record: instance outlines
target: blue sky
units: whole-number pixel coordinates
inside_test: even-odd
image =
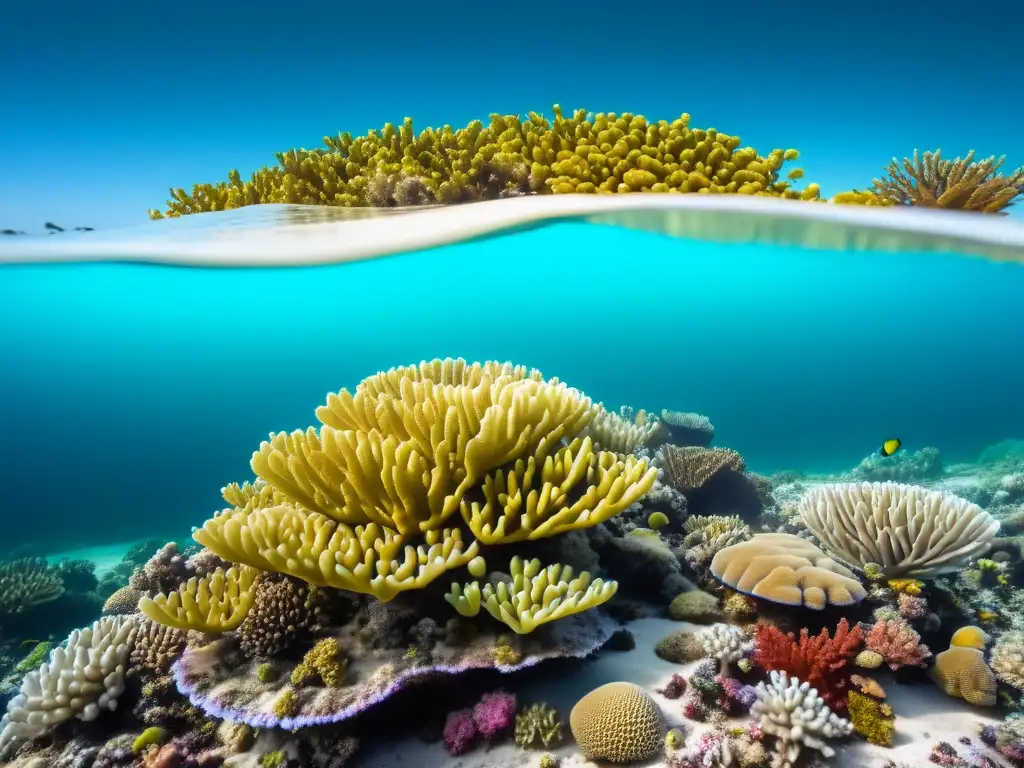
[[[981,154],[1006,154],[1011,167],[1024,163],[1024,102],[1019,97],[1019,0],[971,4],[961,2],[756,0],[710,3],[556,0],[532,5],[495,3],[491,12],[480,2],[323,4],[304,0],[158,4],[108,0],[92,3],[10,0],[0,32],[0,149],[0,226],[39,232],[46,221],[103,228],[145,222],[147,207],[161,207],[168,187],[222,179],[232,167],[245,174],[273,161],[273,152],[296,146],[317,147],[324,135],[346,130],[356,133],[411,115],[419,126],[464,123],[492,112],[549,111],[551,104],[597,111],[634,111],[659,120],[690,111],[694,125],[734,133],[763,152],[775,147],[800,149],[808,179],[820,182],[826,193],[868,185],[892,156],[939,146],[950,156],[975,148]]]

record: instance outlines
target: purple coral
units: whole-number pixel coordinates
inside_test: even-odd
[[[446,719],[443,730],[443,738],[447,751],[453,756],[461,755],[468,751],[477,733],[472,710],[467,709],[450,712]]]
[[[517,704],[515,695],[502,691],[498,691],[491,693],[485,694],[472,710],[472,720],[477,731],[485,738],[489,739],[511,728],[515,720]]]
[[[687,689],[687,682],[683,677],[677,674],[673,674],[669,682],[659,692],[666,698],[670,700],[680,699]]]
[[[726,712],[731,715],[748,712],[757,697],[755,686],[744,684],[734,678],[718,675],[714,680],[722,688],[727,700]]]

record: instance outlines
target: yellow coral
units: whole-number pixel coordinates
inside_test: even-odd
[[[482,589],[475,581],[460,588],[456,583],[445,598],[464,616],[475,616],[482,605],[496,619],[503,622],[518,634],[528,634],[542,624],[596,607],[611,598],[617,590],[617,582],[597,579],[592,582],[586,570],[574,579],[571,567],[555,564],[544,568],[537,558],[525,563],[517,556],[512,558],[510,568],[513,583],[499,582],[496,587],[486,583]]]
[[[524,119],[517,115],[491,115],[487,125],[478,120],[454,131],[450,126],[416,132],[409,117],[399,127],[390,123],[359,138],[346,133],[324,139],[326,150],[292,150],[277,154],[277,166],[257,171],[245,182],[237,171],[231,171],[226,182],[194,185],[191,192],[173,188],[165,212],[150,210],[151,217],[177,216],[262,203],[294,203],[339,206],[386,206],[457,202],[534,193],[734,193],[804,199],[818,199],[821,190],[813,183],[801,192],[790,185],[800,174],[789,174],[790,181],[782,179],[783,166],[799,153],[779,148],[762,157],[752,147],[742,147],[739,137],[690,127],[690,116],[685,113],[673,121],[649,121],[641,115],[576,111],[568,116],[555,104],[553,122],[533,111]]]
[[[870,649],[866,649],[859,652],[854,659],[854,664],[862,668],[869,669],[876,669],[880,667],[884,661],[884,657],[879,653]]]
[[[965,626],[955,631],[950,641],[950,646],[974,648],[980,650],[984,650],[989,640],[988,634],[980,628],[975,626]]]
[[[169,595],[159,594],[153,598],[143,597],[139,602],[139,609],[152,620],[160,624],[178,629],[214,633],[234,630],[242,623],[251,608],[255,598],[254,582],[257,573],[255,569],[241,565],[224,570],[220,567],[207,577],[191,579]]]
[[[642,497],[652,487],[658,470],[631,456],[621,459],[609,452],[594,453],[592,439],[588,437],[561,448],[546,457],[538,447],[535,455],[518,461],[507,471],[500,470],[486,477],[482,488],[486,503],[462,501],[462,515],[476,539],[486,544],[509,543],[546,537],[598,524],[618,514]],[[578,485],[586,489],[577,494]]]
[[[850,190],[852,191],[842,192],[837,194],[832,198],[832,202],[838,204],[847,204],[873,206],[890,206],[894,204],[892,200],[881,196],[870,190],[866,191]]]
[[[579,700],[570,713],[570,728],[577,743],[586,758],[592,761],[602,760],[617,763],[624,763],[642,761],[654,755],[662,745],[663,722],[660,710],[650,695],[638,686],[627,682],[612,682],[595,689]]]
[[[261,570],[289,574],[314,585],[370,594],[383,601],[389,601],[402,591],[422,588],[449,570],[466,565],[478,555],[478,543],[466,543],[458,529],[430,530],[423,535],[424,543],[415,547],[406,543],[393,531],[375,524],[351,527],[320,514],[288,505],[248,512],[226,512],[212,518],[192,535],[198,542],[226,560],[249,565]]]
[[[875,190],[879,195],[900,204],[997,213],[1009,206],[1024,188],[1024,166],[1005,176],[998,172],[1006,158],[989,157],[975,162],[973,149],[963,158],[959,157],[952,161],[942,159],[940,151],[919,153],[915,150],[912,159],[905,158],[901,164],[894,158],[886,169],[887,176],[873,181]]]
[[[881,746],[892,746],[894,734],[894,719],[889,708],[875,699],[856,690],[849,690],[848,695],[848,706],[849,718],[855,731],[866,738],[869,743]]]
[[[976,648],[952,646],[935,657],[935,663],[930,672],[932,679],[950,696],[962,698],[972,704],[983,706],[993,706],[996,702],[997,681],[995,675],[986,663],[984,653]]]
[[[305,655],[303,659],[293,670],[290,677],[291,683],[296,686],[302,686],[307,685],[318,678],[326,687],[336,687],[342,685],[347,670],[348,662],[343,654],[339,642],[334,638],[324,638],[317,642]]]
[[[915,596],[920,595],[924,585],[923,581],[915,579],[898,579],[889,579],[887,584],[895,593],[903,593]]]

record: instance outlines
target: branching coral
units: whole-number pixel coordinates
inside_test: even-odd
[[[255,596],[254,583],[257,573],[255,569],[245,566],[236,566],[226,570],[218,569],[209,577],[193,578],[168,595],[158,594],[153,598],[143,597],[139,603],[139,609],[153,621],[182,630],[194,630],[202,632],[215,633],[237,629],[248,614]]]
[[[253,457],[252,466],[267,486],[230,486],[224,497],[236,506],[207,522],[194,538],[225,559],[292,575],[314,584],[367,593],[386,601],[405,590],[422,588],[446,571],[475,561],[478,541],[464,543],[459,528],[444,527],[460,509],[465,525],[482,543],[504,543],[536,539],[594,525],[618,513],[641,497],[654,483],[657,471],[634,458],[593,451],[591,439],[578,437],[601,409],[578,392],[521,367],[495,363],[470,365],[449,358],[396,369],[367,378],[352,394],[343,389],[316,412],[324,427],[274,436]],[[468,496],[482,492],[484,504]]]
[[[814,686],[826,703],[835,708],[842,709],[845,705],[845,698],[849,680],[849,669],[848,665],[862,641],[862,634],[859,626],[850,627],[846,619],[841,619],[832,637],[825,628],[817,635],[812,637],[806,628],[801,629],[799,639],[792,633],[785,634],[776,627],[766,624],[759,625],[755,632],[755,650],[753,659],[756,664],[766,670],[783,672],[794,678],[803,680]]]
[[[562,738],[562,728],[563,724],[559,719],[555,709],[542,702],[538,702],[527,707],[516,716],[514,728],[514,739],[516,744],[523,748],[532,746],[539,742],[545,747],[550,747],[558,744]]]
[[[263,203],[295,203],[340,206],[386,206],[461,202],[536,193],[694,192],[733,193],[815,199],[821,194],[813,183],[800,193],[780,176],[785,162],[797,159],[797,151],[776,149],[764,157],[734,136],[690,127],[690,115],[684,114],[672,121],[648,122],[642,115],[578,111],[566,116],[556,104],[553,121],[531,111],[525,120],[516,115],[491,115],[487,125],[476,119],[463,128],[428,128],[417,133],[408,117],[399,128],[390,123],[359,138],[346,133],[324,138],[326,149],[290,151],[276,154],[278,165],[258,171],[246,182],[237,171],[230,171],[227,182],[194,185],[191,192],[172,188],[165,213],[150,211],[154,219]]]
[[[749,638],[746,632],[739,627],[723,624],[715,624],[703,631],[701,637],[705,655],[718,662],[720,674],[728,675],[730,665],[749,655],[754,649],[754,644]]]
[[[585,572],[574,578],[571,567],[555,564],[544,568],[537,558],[526,563],[516,555],[510,563],[511,583],[500,581],[497,585],[485,584],[482,589],[476,581],[460,587],[456,583],[444,598],[464,616],[474,616],[479,613],[481,605],[496,619],[505,623],[518,634],[530,633],[540,625],[603,604],[615,594],[618,584],[597,579],[591,582],[589,573]]]
[[[919,487],[886,482],[882,483],[850,483],[821,486],[806,493],[799,502],[800,516],[828,552],[855,566],[876,566],[882,578],[910,577],[927,578],[956,570],[969,559],[982,554],[999,529],[999,522],[978,506],[956,496]]]
[[[64,588],[59,570],[48,565],[44,560],[36,558],[24,558],[0,564],[0,616],[19,614],[31,607],[55,600],[63,594]]]
[[[752,536],[751,528],[736,516],[704,515],[695,515],[688,518],[684,524],[685,536],[683,542],[686,560],[694,567],[703,567],[722,549],[747,540]]]
[[[793,768],[804,746],[820,751],[824,757],[834,757],[835,751],[827,744],[827,740],[849,735],[853,730],[852,723],[835,715],[810,684],[796,679],[788,679],[786,673],[773,671],[768,682],[759,683],[757,687],[757,699],[751,707],[751,714],[758,719],[762,731],[778,738],[778,760],[775,764],[782,768]]]
[[[890,620],[879,619],[864,637],[866,648],[879,654],[892,671],[907,666],[923,666],[926,660],[932,655],[928,647],[922,644],[920,635],[902,617]]]
[[[594,416],[584,433],[593,439],[594,443],[603,449],[623,454],[632,454],[659,432],[660,425],[658,421],[639,416],[632,421],[628,420],[618,413],[601,409]]]
[[[920,154],[915,150],[912,159],[904,159],[902,164],[894,158],[886,170],[887,177],[874,180],[874,190],[881,197],[898,204],[911,205],[996,213],[1010,206],[1024,188],[1024,166],[1004,176],[999,171],[1006,159],[993,156],[975,162],[973,149],[965,157],[952,160],[942,159],[941,150]]]
[[[109,617],[101,619],[86,629],[72,631],[64,645],[53,649],[47,662],[25,676],[19,692],[8,704],[6,714],[0,722],[0,748],[9,741],[35,738],[62,722],[76,717],[85,721],[93,720],[104,710],[113,710],[124,687],[125,668],[135,639],[136,625],[131,618]]]

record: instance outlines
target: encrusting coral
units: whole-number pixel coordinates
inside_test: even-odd
[[[658,705],[649,694],[637,685],[626,682],[612,682],[594,689],[579,700],[570,713],[570,728],[579,748],[587,759],[619,763],[637,762],[649,758],[661,748],[663,740],[663,718]]]
[[[891,203],[898,204],[997,213],[1010,206],[1024,188],[1024,165],[1004,176],[999,171],[1006,158],[989,157],[975,162],[973,149],[965,157],[947,161],[941,157],[941,150],[920,154],[915,149],[912,159],[903,158],[902,164],[894,158],[886,169],[886,176],[873,182],[875,194]]]
[[[953,495],[916,486],[886,483],[844,483],[820,486],[806,493],[799,502],[799,511],[804,522],[830,554],[858,567],[873,566],[883,580],[901,577],[928,578],[957,570],[964,562],[983,553],[999,529],[999,522],[977,505]]]
[[[409,117],[398,128],[390,123],[359,138],[346,133],[323,138],[327,149],[290,151],[276,154],[278,165],[255,172],[246,182],[237,171],[230,171],[227,182],[194,185],[191,192],[173,188],[165,212],[149,211],[155,219],[264,203],[294,203],[340,206],[386,206],[465,202],[538,193],[594,193],[671,192],[732,193],[817,200],[821,190],[813,183],[800,192],[781,176],[784,164],[799,157],[795,150],[774,150],[764,157],[751,147],[741,147],[740,138],[715,131],[691,128],[688,113],[672,121],[651,122],[631,113],[590,113],[580,109],[567,116],[556,104],[553,122],[533,111],[526,117],[492,114],[487,125],[476,119],[463,128],[428,128],[417,133]]]
[[[739,592],[783,605],[802,606],[821,611],[827,605],[848,606],[863,600],[868,593],[851,571],[833,560],[807,540],[791,534],[757,534],[750,540],[724,548],[713,557],[710,567],[711,573],[725,585]]]

